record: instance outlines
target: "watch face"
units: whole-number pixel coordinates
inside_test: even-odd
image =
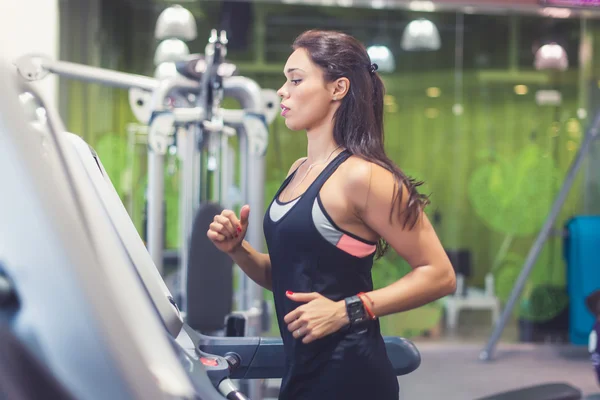
[[[361,322],[365,320],[365,313],[363,305],[361,300],[356,296],[354,296],[346,301],[348,314],[351,323],[353,324]]]

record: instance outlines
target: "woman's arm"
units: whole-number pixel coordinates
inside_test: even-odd
[[[228,254],[239,267],[255,282],[259,285],[269,290],[272,290],[271,263],[269,254],[261,253],[254,249],[245,239],[239,246],[230,252]]]
[[[346,193],[356,211],[357,216],[372,230],[378,234],[403,258],[411,265],[412,271],[402,278],[386,287],[375,290],[366,294],[372,301],[371,310],[378,317],[417,308],[454,292],[456,283],[454,270],[441,243],[425,213],[422,214],[413,228],[403,226],[402,213],[399,217],[396,207],[390,221],[394,184],[394,179],[391,173],[378,165],[365,162],[361,167],[352,170],[352,176],[345,187]],[[403,192],[401,210],[405,211],[408,197],[407,189],[402,187]]]

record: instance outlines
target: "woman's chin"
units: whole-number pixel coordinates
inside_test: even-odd
[[[304,129],[305,128],[299,125],[288,119],[286,119],[285,122],[286,127],[291,130],[294,131],[299,131]]]

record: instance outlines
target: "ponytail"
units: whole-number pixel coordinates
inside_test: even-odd
[[[389,217],[391,223],[394,219],[395,214],[401,222],[403,227],[412,229],[417,223],[425,208],[430,202],[427,196],[419,193],[417,188],[425,182],[410,178],[388,158],[384,148],[384,128],[383,124],[385,87],[379,75],[371,72],[372,87],[373,121],[372,135],[366,135],[370,140],[363,141],[358,145],[353,146],[352,153],[384,168],[392,173],[394,177],[394,186],[391,211]],[[380,239],[377,244],[376,259],[381,257],[389,250],[389,245],[384,239]],[[405,207],[402,207],[404,191],[408,196]]]

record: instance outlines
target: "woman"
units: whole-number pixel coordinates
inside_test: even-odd
[[[307,31],[296,39],[284,69],[286,81],[280,89],[282,115],[289,129],[307,133],[307,156],[295,162],[264,216],[264,230],[269,254],[259,253],[243,240],[248,226],[249,206],[242,207],[239,218],[230,210],[215,217],[207,235],[219,249],[229,254],[248,276],[258,284],[273,291],[276,313],[287,359],[279,399],[310,400],[330,399],[383,400],[399,399],[398,383],[386,353],[377,317],[414,309],[455,291],[455,275],[447,256],[423,210],[428,200],[417,193],[416,184],[405,176],[385,155],[383,141],[383,114],[384,86],[363,45],[349,35],[326,31]],[[387,287],[373,290],[371,268],[375,257],[383,255],[389,245],[413,267],[411,273]]]

